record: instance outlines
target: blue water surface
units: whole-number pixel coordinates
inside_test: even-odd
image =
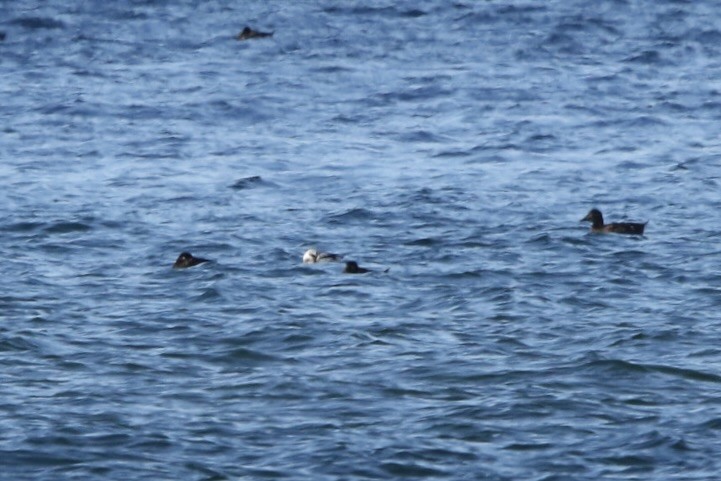
[[[0,179],[0,258],[0,480],[219,480],[255,479],[716,480],[721,469],[721,286],[721,136],[721,12],[714,1],[473,1],[413,0],[36,2],[20,0],[0,3]],[[644,236],[594,235],[579,220],[595,206],[611,221],[649,222]],[[311,247],[338,253],[372,270],[368,275],[344,275],[342,263],[301,264],[302,252]],[[181,271],[170,267],[182,250],[214,261]],[[241,42],[233,37],[246,25],[275,35]]]

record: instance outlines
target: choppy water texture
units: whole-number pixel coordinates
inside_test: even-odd
[[[1,158],[0,277],[0,476],[3,480],[128,479],[179,480],[289,479],[716,480],[721,469],[721,364],[720,313],[721,163],[721,12],[712,1],[495,2],[462,0],[93,2],[4,2],[0,7],[0,77]],[[645,236],[591,235],[580,220],[594,206],[611,221],[649,221]],[[300,256],[309,246],[342,254],[375,272],[346,276],[341,264],[303,265]],[[177,255],[184,250],[215,261],[185,270],[170,269]],[[275,33],[272,38],[241,42],[232,38],[246,25]]]

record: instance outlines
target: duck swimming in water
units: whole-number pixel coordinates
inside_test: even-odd
[[[637,235],[643,235],[646,223],[616,223],[604,224],[604,220],[602,214],[599,210],[594,208],[580,221],[592,221],[591,232],[598,233],[613,233]]]
[[[357,274],[361,274],[371,272],[369,269],[366,269],[361,267],[354,261],[349,261],[345,263],[344,273]]]
[[[195,257],[189,252],[182,252],[173,264],[173,268],[186,268],[194,266],[202,263],[209,262],[209,260],[201,258]]]
[[[331,262],[338,261],[343,257],[337,254],[324,252],[319,252],[315,249],[308,249],[304,254],[302,259],[303,263]]]
[[[249,39],[270,37],[273,36],[273,32],[262,32],[254,30],[247,26],[236,36],[236,40],[244,40]]]

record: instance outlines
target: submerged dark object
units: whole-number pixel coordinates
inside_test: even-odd
[[[643,235],[646,223],[616,223],[604,224],[604,220],[602,214],[599,210],[594,208],[580,221],[592,221],[591,231],[595,233],[613,233],[637,235]]]
[[[236,36],[236,40],[242,40],[258,38],[272,37],[274,32],[263,32],[254,30],[247,26]]]
[[[186,268],[194,266],[203,263],[210,261],[207,259],[195,257],[189,252],[182,252],[173,264],[173,268]]]
[[[356,261],[349,261],[345,263],[344,273],[359,274],[371,272],[369,269],[367,269],[360,267],[359,266]]]

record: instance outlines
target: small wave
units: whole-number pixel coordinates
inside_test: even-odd
[[[24,337],[14,336],[15,337],[10,337],[0,340],[0,352],[17,351],[33,351],[37,349],[37,346]]]
[[[430,467],[423,466],[419,464],[413,463],[386,462],[381,465],[381,468],[389,474],[393,476],[404,477],[432,477],[447,476],[449,473]]]
[[[65,28],[65,24],[61,21],[45,17],[24,17],[13,20],[10,24],[18,25],[25,28],[32,29],[60,29]]]
[[[616,359],[611,359],[607,360],[597,360],[589,362],[586,366],[592,369],[598,369],[615,371],[623,373],[658,373],[690,380],[717,383],[721,383],[721,375],[714,374],[696,370],[662,365],[637,363]]]
[[[403,133],[397,136],[397,139],[402,142],[413,142],[436,143],[443,143],[448,140],[443,137],[430,131],[424,130],[418,130],[414,131]]]
[[[248,189],[260,185],[264,180],[259,176],[250,176],[237,180],[234,184],[230,186],[232,189],[241,190]]]
[[[38,229],[45,224],[38,222],[20,222],[11,224],[1,229],[7,232],[30,232]]]
[[[74,232],[83,232],[91,230],[91,226],[87,224],[79,222],[57,222],[45,228],[44,231],[49,234],[62,234]]]
[[[701,424],[701,428],[704,429],[721,430],[721,418],[717,417]]]
[[[342,212],[329,215],[328,218],[329,223],[339,223],[351,220],[371,220],[376,217],[373,212],[367,209],[363,208],[352,208]]]
[[[552,447],[553,445],[549,443],[545,443],[512,443],[503,447],[503,449],[515,451],[527,451],[542,450],[546,450]]]
[[[207,300],[218,299],[222,297],[221,293],[216,289],[214,288],[207,288],[199,297],[198,295],[197,300]]]
[[[467,271],[448,273],[444,277],[449,280],[458,280],[478,278],[482,278],[485,272],[481,270],[469,270]],[[482,293],[488,293],[490,290],[496,293],[500,290],[501,291],[505,290],[502,288],[497,288],[493,288],[487,289]]]
[[[411,240],[404,243],[405,246],[410,246],[430,247],[443,244],[443,240],[435,238],[429,237],[420,238]]]
[[[228,353],[228,357],[238,360],[265,361],[276,361],[279,359],[273,356],[249,349],[245,348],[237,348]]]
[[[655,50],[647,50],[640,53],[626,58],[623,62],[629,63],[633,63],[645,65],[657,65],[662,62],[662,58],[659,52]]]
[[[468,157],[472,153],[466,150],[454,149],[450,149],[448,150],[444,150],[437,153],[432,156],[435,158],[457,158]]]
[[[406,9],[402,9],[394,7],[371,7],[367,6],[359,7],[341,7],[336,6],[323,8],[323,11],[330,14],[342,14],[355,16],[368,15],[378,15],[387,17],[416,18],[427,15],[427,13],[422,10],[416,8]]]
[[[658,117],[654,116],[645,115],[641,115],[630,119],[626,122],[630,127],[642,127],[646,128],[649,127],[666,126],[667,122]]]
[[[36,447],[35,449],[26,449],[4,450],[2,452],[5,475],[8,475],[8,471],[12,471],[11,466],[24,466],[25,470],[23,475],[14,479],[19,479],[23,476],[27,476],[29,472],[33,472],[27,467],[31,466],[36,470],[45,470],[46,468],[65,467],[76,465],[80,465],[85,461],[80,457],[60,454],[62,453],[55,454],[44,452]],[[53,438],[45,438],[39,441],[35,440],[35,445],[56,445],[64,443],[69,438],[61,437],[55,437]]]

